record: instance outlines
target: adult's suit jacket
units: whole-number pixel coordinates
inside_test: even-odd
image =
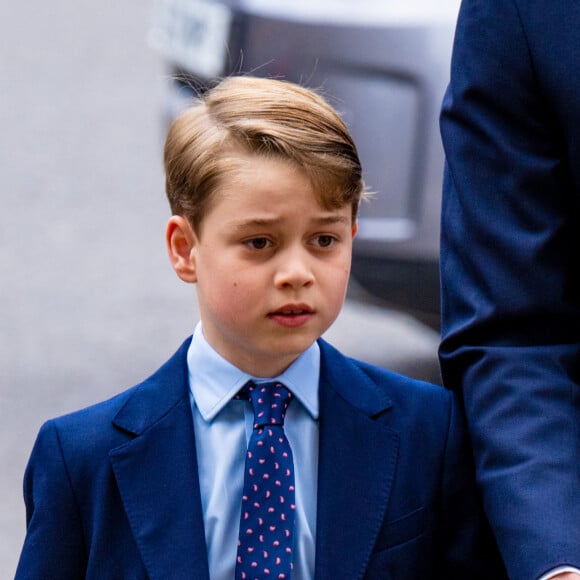
[[[449,392],[348,359],[321,340],[319,481],[315,578],[322,580],[460,578],[502,578],[500,561],[481,513],[460,418]],[[187,341],[163,367],[143,383],[109,401],[44,424],[33,450],[25,478],[28,530],[16,578],[23,579],[200,579],[209,579],[197,470],[192,415],[188,394]]]
[[[512,578],[530,580],[559,564],[580,565],[580,263],[578,259],[580,243],[580,8],[578,0],[463,0],[456,33],[450,85],[443,104],[441,127],[447,161],[443,201],[441,250],[443,339],[440,354],[445,385],[462,391],[487,513]]]

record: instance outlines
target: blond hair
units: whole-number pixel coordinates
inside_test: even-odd
[[[198,230],[211,201],[225,175],[239,167],[240,154],[280,158],[295,164],[309,177],[320,203],[328,209],[351,205],[354,222],[364,188],[361,166],[356,147],[344,123],[336,111],[319,95],[313,91],[289,82],[244,76],[228,77],[203,95],[171,124],[165,144],[164,157],[167,196],[173,213],[187,217],[194,228]]]

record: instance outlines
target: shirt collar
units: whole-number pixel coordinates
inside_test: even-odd
[[[237,368],[217,353],[204,337],[201,322],[196,327],[187,355],[189,386],[196,405],[205,421],[211,422],[248,380],[252,379],[258,382],[265,380],[255,378]],[[268,380],[276,380],[282,382],[302,404],[314,420],[318,419],[319,410],[318,395],[320,368],[320,348],[315,341],[311,346],[298,357],[283,373]]]

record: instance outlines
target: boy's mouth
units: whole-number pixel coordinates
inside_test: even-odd
[[[306,323],[310,319],[314,312],[312,308],[304,304],[288,304],[270,313],[268,317],[283,326],[299,326]]]
[[[286,305],[282,307],[271,313],[271,315],[282,316],[292,316],[308,314],[312,314],[313,310],[309,306],[301,304],[296,305]]]

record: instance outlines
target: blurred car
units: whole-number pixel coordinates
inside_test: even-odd
[[[356,297],[376,301],[411,314],[436,328],[439,318],[439,286],[438,263],[441,178],[444,158],[438,130],[439,107],[448,81],[453,34],[460,0],[357,0],[156,0],[151,36],[152,45],[165,57],[172,79],[168,93],[166,115],[171,119],[190,101],[195,91],[201,91],[221,76],[241,73],[280,78],[320,89],[345,119],[357,144],[367,185],[376,193],[370,202],[361,205],[359,231],[354,245],[352,275],[357,289]]]

